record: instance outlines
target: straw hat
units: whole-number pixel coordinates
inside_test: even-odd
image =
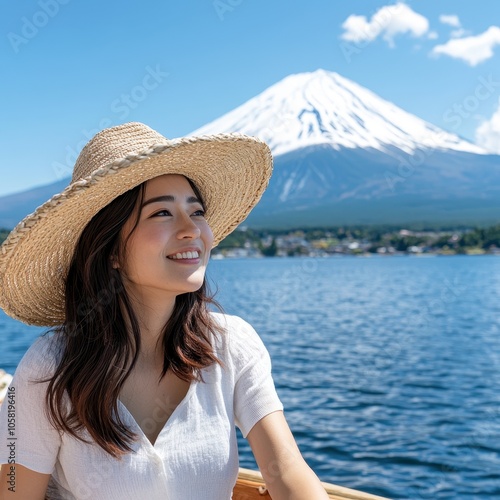
[[[118,196],[149,179],[168,173],[182,174],[191,179],[199,189],[206,205],[206,218],[213,232],[215,246],[241,223],[260,199],[268,183],[272,169],[272,159],[269,147],[258,139],[238,134],[222,134],[169,140],[141,123],[129,123],[103,130],[91,139],[83,149],[76,162],[70,184],[18,224],[0,248],[0,306],[7,314],[28,324],[47,326],[62,324],[64,320],[64,287],[65,279],[76,243],[85,226],[99,211]]]

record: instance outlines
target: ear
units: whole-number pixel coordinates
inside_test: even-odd
[[[111,260],[111,264],[113,269],[119,269],[120,266],[119,265],[118,259],[116,255],[112,255],[110,259]]]

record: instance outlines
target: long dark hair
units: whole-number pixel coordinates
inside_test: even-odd
[[[54,374],[49,381],[46,398],[48,414],[54,426],[84,441],[81,431],[86,430],[97,444],[112,456],[117,457],[131,450],[131,444],[137,437],[120,419],[118,411],[118,396],[123,385],[136,363],[141,345],[140,328],[118,270],[113,268],[112,257],[118,255],[127,242],[120,242],[120,233],[126,221],[133,216],[134,208],[142,204],[144,193],[144,183],[118,197],[93,217],[82,233],[76,246],[66,280],[66,322],[54,331],[63,338],[61,354]],[[211,337],[222,332],[209,313],[209,303],[221,308],[209,294],[205,279],[199,290],[177,296],[173,312],[163,331],[162,344],[164,355],[162,378],[169,369],[184,381],[200,380],[203,368],[219,362],[213,351]],[[197,197],[202,199],[195,185],[188,179]],[[132,233],[138,223],[138,214]]]

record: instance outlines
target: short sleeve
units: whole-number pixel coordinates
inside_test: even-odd
[[[47,417],[45,409],[45,398],[48,382],[35,382],[50,375],[53,365],[50,361],[48,346],[51,342],[51,337],[42,337],[33,344],[22,359],[16,370],[0,409],[0,464],[15,463],[40,473],[52,474],[56,462],[61,440],[59,432],[52,426]]]
[[[233,359],[235,374],[234,411],[236,424],[240,429],[245,438],[255,424],[265,416],[275,411],[283,410],[283,406],[277,394],[271,372],[271,360],[268,352],[262,341],[251,325],[239,318],[233,317],[232,325],[228,333],[229,337],[231,355]]]

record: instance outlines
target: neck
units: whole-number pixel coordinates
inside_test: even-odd
[[[168,299],[164,296],[152,301],[150,296],[147,301],[135,296],[129,295],[133,310],[137,318],[141,339],[141,345],[139,355],[139,360],[151,363],[163,365],[163,360],[162,337],[165,327],[173,312],[175,305],[175,296]]]

